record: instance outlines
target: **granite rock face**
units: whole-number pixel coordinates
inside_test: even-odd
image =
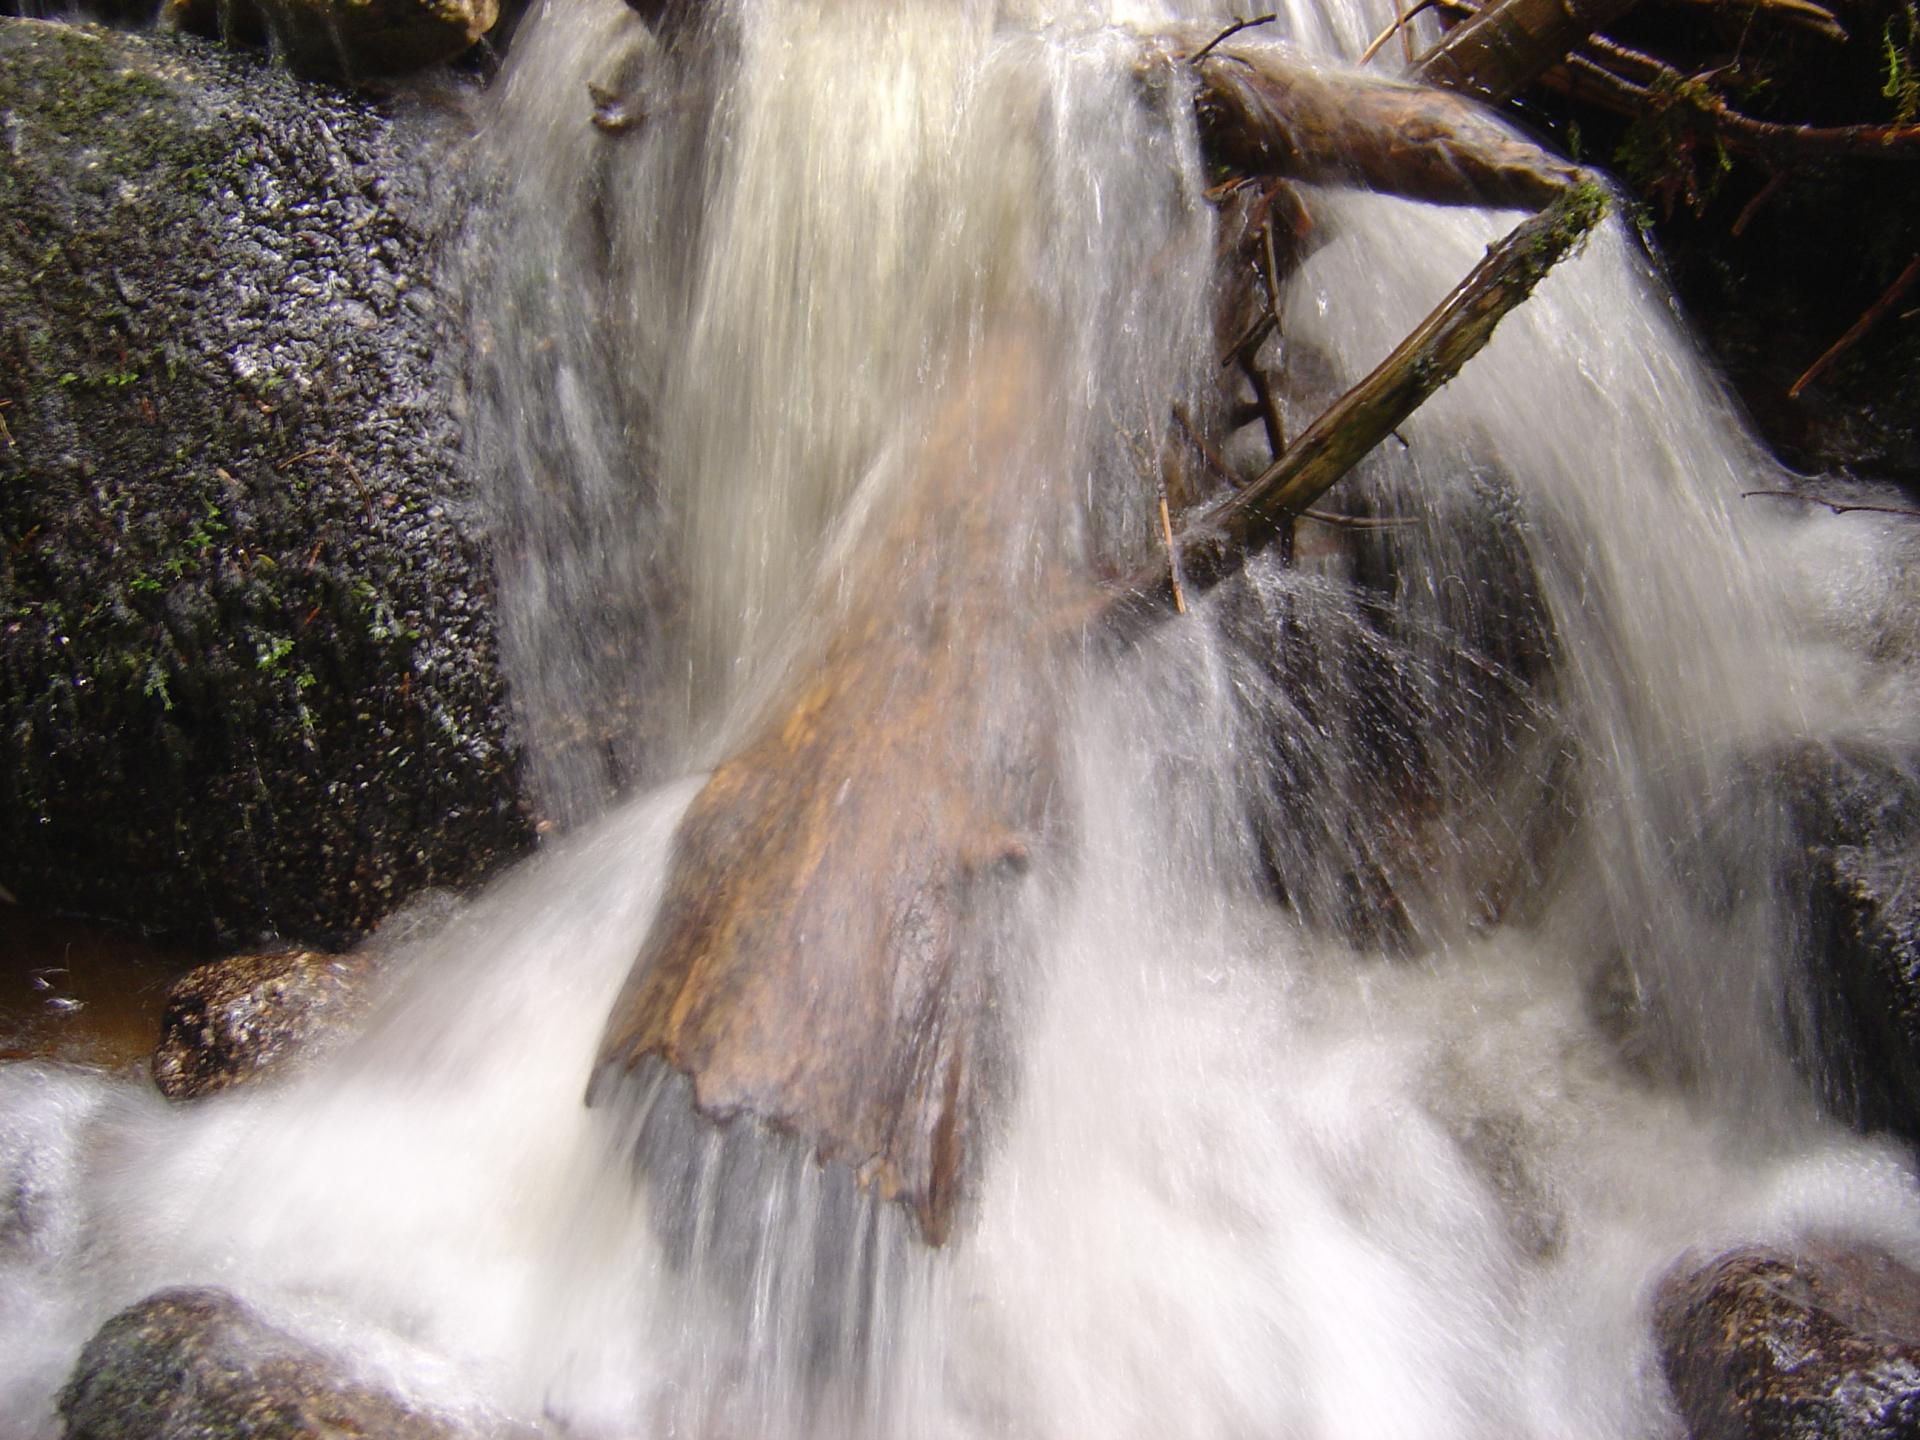
[[[244,943],[266,935],[323,944],[360,933],[420,887],[472,883],[528,843],[497,660],[487,534],[461,473],[450,310],[434,293],[434,219],[423,180],[443,135],[201,42],[13,20],[0,25],[0,666],[0,884],[33,908],[87,914],[146,931]]]

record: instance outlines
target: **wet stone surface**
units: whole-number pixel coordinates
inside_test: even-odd
[[[309,1060],[327,1052],[349,1033],[354,1020],[363,1013],[375,962],[365,951],[346,956],[296,950],[233,957],[196,968],[175,982],[168,993],[152,1070],[155,1085],[171,1099],[186,1101],[278,1072],[297,1060]]]
[[[1764,1249],[1735,1251],[1697,1269],[1680,1268],[1665,1279],[1655,1300],[1655,1325],[1662,1366],[1691,1440],[1888,1440],[1920,1434],[1920,1275],[1877,1252],[1817,1246],[1795,1255]]]
[[[347,1436],[381,1437],[385,1440],[449,1440],[464,1432],[352,1377],[336,1359],[274,1327],[228,1292],[206,1288],[164,1290],[113,1317],[89,1340],[58,1402],[68,1440],[329,1440]]]
[[[492,589],[482,517],[461,476],[451,320],[433,288],[435,223],[424,180],[447,138],[416,109],[404,120],[209,44],[21,20],[0,23],[0,661],[0,883],[31,907],[231,945],[269,935],[323,944],[361,933],[421,886],[469,884],[529,843],[496,655]]]

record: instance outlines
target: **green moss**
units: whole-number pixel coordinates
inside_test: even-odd
[[[1615,163],[1639,192],[1658,198],[1670,214],[1678,203],[1699,214],[1712,200],[1732,168],[1732,157],[1714,127],[1702,121],[1721,106],[1720,96],[1702,79],[1661,76],[1648,87],[1648,105],[1633,119],[1616,150]]]
[[[1909,124],[1920,115],[1920,64],[1915,63],[1920,51],[1920,8],[1908,0],[1902,15],[1890,18],[1882,34],[1885,74],[1881,95],[1893,103],[1895,124]]]

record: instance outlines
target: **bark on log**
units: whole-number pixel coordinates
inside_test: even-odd
[[[861,537],[860,553],[835,589],[852,599],[818,654],[805,658],[742,749],[719,766],[680,824],[663,904],[603,1036],[590,1103],[650,1057],[687,1075],[699,1111],[721,1124],[747,1114],[853,1170],[864,1189],[909,1206],[928,1244],[946,1239],[1005,1065],[1002,995],[1019,952],[1011,915],[1049,823],[1055,705],[1050,690],[1052,636],[1012,582],[1045,515],[1062,457],[1047,455],[1048,373],[1037,344],[1011,339],[980,358],[903,477],[908,489],[887,525]]]
[[[1191,68],[1198,78],[1197,107],[1204,149],[1216,162],[1239,171],[1335,185],[1357,185],[1429,203],[1539,208],[1582,178],[1578,168],[1521,139],[1479,104],[1435,89],[1317,68],[1283,46],[1238,44],[1212,51]]]
[[[1413,79],[1495,104],[1508,100],[1565,58],[1583,40],[1618,20],[1631,9],[1636,0],[1493,0],[1470,19],[1453,29],[1412,68]]]

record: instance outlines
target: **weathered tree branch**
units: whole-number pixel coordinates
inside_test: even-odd
[[[1636,0],[1496,0],[1450,32],[1413,67],[1412,78],[1496,104],[1511,98],[1568,55],[1584,39],[1618,20],[1631,9]]]
[[[1216,161],[1238,171],[1321,183],[1358,185],[1430,203],[1538,208],[1582,178],[1578,168],[1521,139],[1478,104],[1430,88],[1318,69],[1281,46],[1238,45],[1212,53],[1190,67],[1200,86],[1196,101],[1205,148]]]
[[[1531,294],[1544,275],[1584,237],[1605,212],[1607,199],[1596,183],[1573,186],[1499,242],[1449,296],[1375,370],[1326,411],[1259,478],[1184,524],[1176,540],[1178,578],[1189,595],[1202,593],[1242,569],[1250,558],[1281,535],[1283,527],[1320,497],[1483,348],[1502,319]],[[1138,574],[1104,617],[1114,633],[1133,636],[1170,614],[1176,577],[1169,569],[1157,568]]]

